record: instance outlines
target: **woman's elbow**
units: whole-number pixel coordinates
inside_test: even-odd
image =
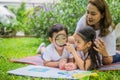
[[[112,56],[108,56],[110,57],[103,57],[103,64],[105,65],[112,64],[113,60]]]

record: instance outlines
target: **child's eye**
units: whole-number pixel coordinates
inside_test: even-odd
[[[64,41],[66,38],[63,38]]]
[[[90,15],[97,15],[93,13],[93,14]]]
[[[96,15],[96,12],[91,12],[91,15]]]
[[[80,41],[79,40],[75,40],[75,42],[80,43]]]
[[[80,41],[77,41],[77,43],[80,43]]]

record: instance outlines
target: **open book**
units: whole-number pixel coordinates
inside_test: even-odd
[[[37,77],[44,78],[59,78],[70,79],[74,80],[72,79],[78,79],[76,77],[77,75],[75,74],[80,74],[81,77],[82,75],[81,79],[82,78],[86,78],[86,75],[88,79],[86,80],[89,80],[89,76],[91,75],[88,75],[92,73],[89,71],[75,70],[69,71],[63,70],[57,69],[59,68],[54,68],[42,66],[38,66],[30,65],[25,67],[24,67],[13,70],[8,71],[9,74],[11,74],[25,76]],[[84,75],[84,77],[83,76]]]

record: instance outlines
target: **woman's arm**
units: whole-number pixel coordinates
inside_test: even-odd
[[[103,40],[99,38],[100,39],[96,39],[95,42],[96,47],[94,47],[95,50],[102,54],[103,58],[103,64],[111,64],[113,61],[113,57],[109,55],[108,50],[107,52],[106,46]]]
[[[86,20],[86,16],[84,14],[77,23],[77,25],[75,31],[73,35],[68,37],[68,41],[73,44],[74,43],[74,39],[73,37],[78,31],[79,33],[79,30],[83,29],[81,28],[89,27],[88,25],[87,27]]]
[[[113,57],[111,56],[103,56],[103,61],[102,61],[104,65],[111,64],[113,61]]]

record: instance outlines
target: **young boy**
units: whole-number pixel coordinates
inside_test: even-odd
[[[67,62],[73,62],[73,57],[71,53],[70,55],[70,52],[66,50],[65,45],[65,44],[62,45],[62,43],[63,43],[67,42],[68,36],[68,32],[67,28],[66,28],[61,24],[57,24],[53,25],[49,30],[48,33],[49,39],[51,43],[52,44],[49,44],[46,48],[44,47],[41,48],[41,51],[42,55],[41,56],[44,62],[45,67],[46,66],[53,67],[59,67],[61,69],[65,69],[65,64],[67,64]],[[42,48],[45,48],[43,51]]]

